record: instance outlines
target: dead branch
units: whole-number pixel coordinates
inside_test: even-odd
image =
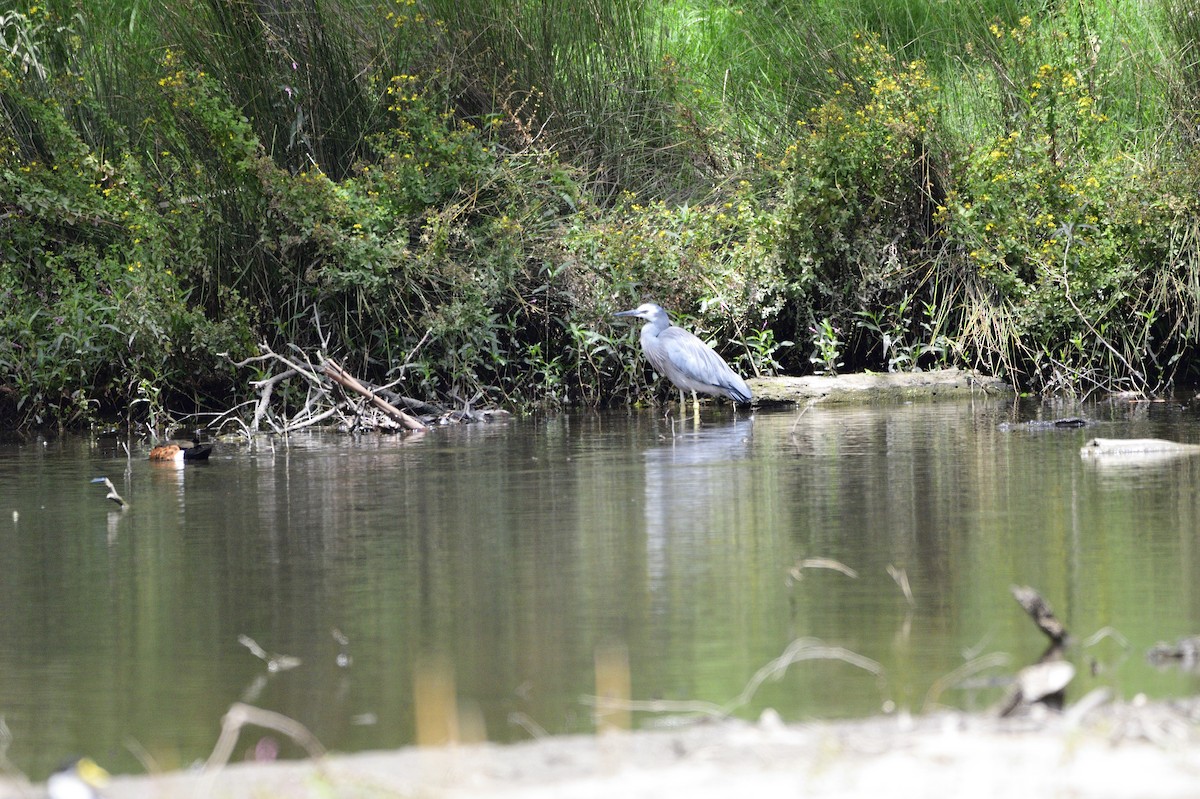
[[[1039,629],[1049,637],[1053,644],[1058,645],[1063,644],[1067,636],[1066,628],[1057,618],[1049,606],[1036,590],[1028,586],[1012,586],[1011,590],[1014,597],[1021,606],[1030,616]]]
[[[259,397],[251,424],[251,429],[255,431],[259,429],[262,420],[266,415],[275,386],[279,383],[297,374],[296,370],[290,368],[265,380],[259,381],[252,381],[251,385],[259,387]]]
[[[351,390],[368,399],[373,405],[381,410],[391,418],[399,422],[411,430],[424,430],[428,427],[417,418],[397,408],[374,392],[370,391],[333,359],[329,358],[325,362],[322,373],[343,387]]]
[[[236,368],[273,362],[280,365],[281,371],[250,383],[257,391],[252,420],[242,426],[250,437],[265,425],[281,436],[337,417],[344,428],[352,430],[362,427],[379,430],[406,428],[411,431],[423,431],[428,428],[422,419],[396,406],[404,405],[418,413],[444,413],[441,409],[411,398],[397,396],[388,389],[400,380],[381,388],[365,384],[346,371],[342,365],[325,354],[329,335],[322,329],[319,316],[314,308],[314,320],[322,346],[312,354],[293,344],[289,344],[287,353],[274,351],[265,341],[259,344],[259,354],[232,363]],[[272,416],[271,407],[278,386],[294,378],[303,378],[308,388],[302,407],[287,419]],[[414,355],[430,336],[428,332],[412,351]],[[345,394],[336,393],[329,381],[346,390]],[[366,399],[367,407],[356,401],[358,397]],[[400,368],[401,372],[412,364],[407,362]]]
[[[228,762],[242,727],[252,725],[268,728],[287,736],[304,748],[312,758],[320,758],[325,754],[325,750],[318,740],[303,724],[279,713],[240,703],[233,704],[222,719],[222,730],[217,743],[204,767],[206,772],[210,773],[225,766]]]

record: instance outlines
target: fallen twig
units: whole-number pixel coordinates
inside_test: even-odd
[[[238,642],[244,646],[257,657],[267,663],[268,671],[273,673],[290,670],[299,666],[302,662],[300,658],[293,656],[268,653],[253,639],[241,633],[238,637]]]

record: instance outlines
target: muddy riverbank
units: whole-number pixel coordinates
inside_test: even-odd
[[[1007,396],[1015,394],[1012,386],[1002,380],[973,371],[950,368],[930,371],[886,373],[858,373],[832,376],[816,375],[798,377],[786,376],[755,378],[748,381],[757,404],[770,405],[816,401],[831,403],[847,402],[860,403],[939,399],[959,399],[974,396]]]

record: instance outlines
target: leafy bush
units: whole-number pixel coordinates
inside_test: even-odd
[[[59,104],[39,97],[40,87],[29,87],[21,76],[8,71],[0,79],[0,99],[6,124],[0,130],[0,205],[8,219],[2,254],[9,267],[0,272],[0,327],[0,375],[9,389],[0,400],[0,411],[17,422],[81,422],[123,406],[141,385],[153,385],[170,392],[199,391],[229,378],[216,353],[248,339],[245,319],[234,313],[220,323],[211,323],[183,301],[187,291],[172,263],[178,250],[172,216],[160,213],[138,161],[126,158],[115,164],[102,159],[78,137]]]
[[[922,61],[903,63],[875,39],[859,37],[852,62],[856,69],[828,100],[813,109],[799,125],[800,134],[787,149],[778,168],[781,183],[779,204],[775,211],[787,291],[790,296],[788,334],[804,340],[834,327],[844,330],[846,354],[856,364],[863,363],[872,344],[855,330],[856,311],[897,305],[928,270],[932,209],[941,191],[930,146],[937,133],[936,90]]]
[[[993,25],[993,34],[1009,51],[1004,85],[1019,87],[1021,93],[1007,97],[1009,128],[992,140],[970,148],[957,166],[953,188],[936,216],[968,271],[989,288],[969,294],[962,340],[991,368],[1034,388],[1052,391],[1101,385],[1150,391],[1171,375],[1175,345],[1160,340],[1171,324],[1167,317],[1195,319],[1196,292],[1171,297],[1154,287],[1167,274],[1152,255],[1177,250],[1184,209],[1194,206],[1177,170],[1162,171],[1157,160],[1135,159],[1118,146],[1121,132],[1101,109],[1094,63],[1080,60],[1078,43],[1054,25],[1038,32],[1029,16],[1007,31]]]

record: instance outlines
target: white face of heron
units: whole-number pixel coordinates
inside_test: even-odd
[[[618,312],[614,316],[627,318],[631,317],[643,320],[648,324],[663,330],[671,324],[666,311],[658,305],[652,302],[646,302],[631,310]]]

